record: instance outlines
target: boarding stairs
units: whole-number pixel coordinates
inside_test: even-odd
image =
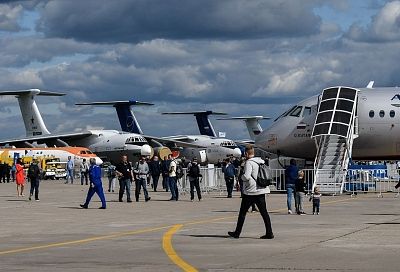
[[[317,148],[317,153],[314,164],[314,180],[313,187],[318,186],[321,193],[334,195],[342,193],[346,179],[348,164],[351,159],[353,143],[354,139],[358,137],[358,125],[357,108],[358,90],[346,87],[332,87],[324,90],[319,102],[317,115],[313,130],[312,136],[315,140]]]

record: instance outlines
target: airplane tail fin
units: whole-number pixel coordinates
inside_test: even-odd
[[[43,119],[36,104],[35,98],[37,95],[44,96],[61,96],[65,95],[64,93],[41,91],[38,89],[28,89],[30,90],[8,91],[0,92],[0,96],[15,96],[18,100],[20,108],[26,131],[26,137],[50,134],[44,123]]]
[[[131,111],[131,106],[135,106],[144,105],[149,106],[155,104],[150,103],[131,100],[124,101],[112,101],[100,102],[78,103],[74,105],[82,105],[105,106],[111,106],[115,107],[121,127],[122,131],[132,133],[143,134],[143,132],[132,110]]]
[[[194,115],[196,118],[197,124],[201,135],[205,135],[213,137],[217,137],[217,136],[213,127],[208,117],[210,115],[226,115],[226,113],[215,112],[211,111],[195,111],[191,112],[165,112],[161,114],[178,115]]]
[[[236,117],[220,118],[216,120],[243,120],[245,123],[247,127],[250,137],[250,139],[255,140],[255,137],[261,133],[262,131],[261,125],[259,124],[259,120],[270,119],[270,117],[258,116],[245,116],[241,117]]]

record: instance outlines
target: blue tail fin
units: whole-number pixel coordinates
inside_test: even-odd
[[[205,135],[213,137],[217,137],[217,136],[213,127],[208,117],[210,115],[227,115],[224,113],[222,113],[210,111],[195,111],[191,112],[166,112],[162,114],[184,115],[189,115],[187,114],[194,115],[196,118],[197,124],[201,135]]]
[[[117,104],[113,106],[116,108],[116,109],[118,117],[122,131],[127,132],[140,134],[144,134],[136,118],[131,109],[129,104]]]
[[[127,132],[139,134],[144,134],[134,114],[131,109],[131,105],[154,105],[153,103],[142,102],[131,100],[128,101],[118,101],[100,102],[80,103],[76,103],[76,105],[84,105],[107,106],[112,106],[116,108],[117,113],[120,124],[122,131]]]

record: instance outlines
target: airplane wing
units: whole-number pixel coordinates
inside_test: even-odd
[[[76,140],[84,138],[94,134],[88,130],[84,132],[73,133],[63,134],[54,134],[46,135],[21,138],[5,140],[0,140],[0,146],[8,145],[12,146],[21,147],[29,146],[36,142],[38,144],[46,144],[49,146],[55,145],[59,146],[68,145],[67,142],[71,140]]]
[[[142,135],[146,140],[150,142],[153,141],[154,143],[154,141],[164,145],[168,147],[176,147],[174,146],[182,147],[201,148],[205,147],[203,146],[199,145],[188,142],[185,142],[185,140],[188,140],[188,137],[183,136],[175,138],[176,137],[159,137],[144,135]]]

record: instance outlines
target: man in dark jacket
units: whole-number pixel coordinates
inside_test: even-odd
[[[167,193],[169,189],[169,166],[171,162],[172,161],[165,156],[163,162],[162,160],[161,166],[163,178],[163,183],[162,181],[163,189],[165,189]]]
[[[235,166],[232,164],[230,159],[229,158],[225,160],[225,163],[223,167],[222,168],[223,174],[224,172],[224,177],[226,184],[227,192],[227,196],[228,198],[232,198],[232,194],[234,185],[234,178],[237,172]]]
[[[128,157],[125,155],[122,156],[122,160],[116,167],[116,174],[119,180],[120,187],[119,190],[119,202],[123,202],[123,196],[126,189],[127,198],[127,202],[132,202],[130,192],[131,183],[133,179],[133,173],[131,164],[128,161]]]
[[[149,168],[150,172],[153,182],[153,188],[154,192],[157,192],[157,188],[160,175],[162,171],[161,170],[161,164],[158,158],[158,156],[154,156],[152,160],[149,164]]]
[[[31,200],[32,197],[35,190],[35,200],[38,201],[39,201],[39,187],[40,169],[38,165],[38,162],[35,158],[31,164],[28,169],[28,177],[30,181],[31,185],[30,192],[29,200]]]
[[[294,197],[295,191],[295,185],[298,178],[298,168],[294,159],[290,159],[290,164],[285,170],[286,186],[287,196],[287,202],[288,214],[292,214],[292,194]]]

